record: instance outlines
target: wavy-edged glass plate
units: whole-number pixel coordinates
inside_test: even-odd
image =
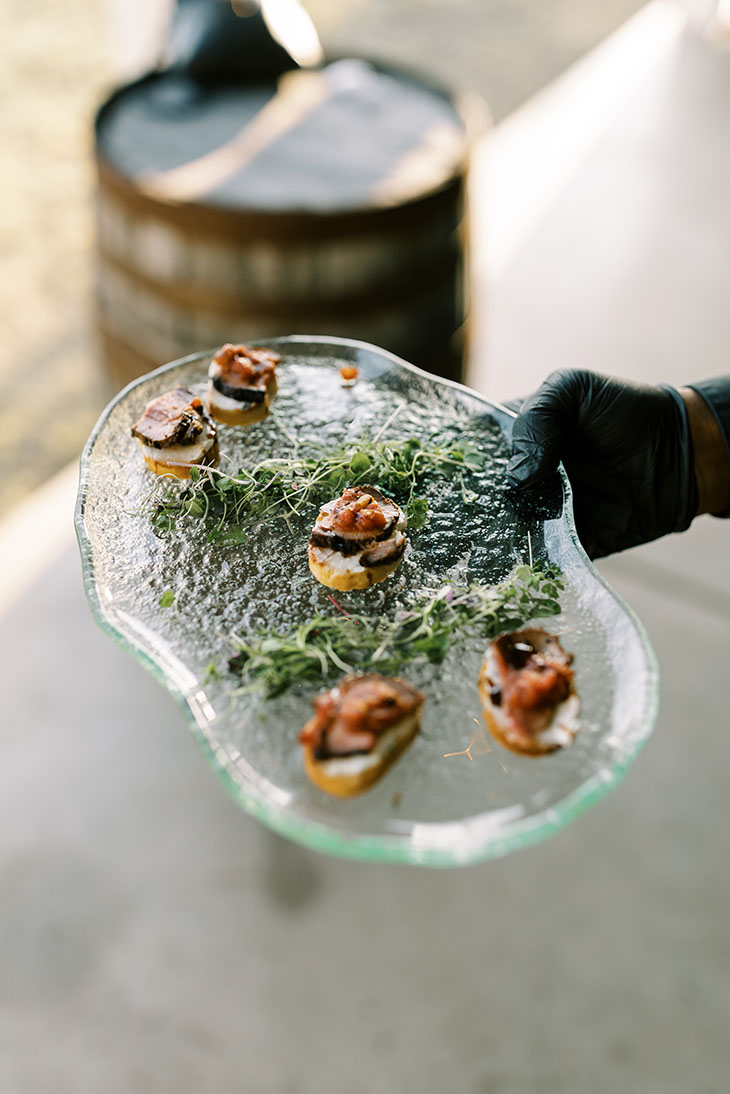
[[[325,589],[308,574],[306,542],[317,507],[288,526],[283,522],[256,530],[243,545],[208,543],[201,522],[189,519],[164,536],[155,533],[144,506],[157,480],[146,469],[130,429],[148,401],[179,383],[204,393],[210,355],[204,352],[164,366],[127,386],[103,412],[83,452],[76,518],[87,595],[99,625],[151,671],[176,698],[201,748],[232,794],[247,811],[279,833],[321,851],[359,859],[457,866],[507,853],[558,831],[618,783],[652,730],[657,710],[658,676],[654,657],[640,622],[591,566],[576,537],[566,476],[516,510],[503,479],[514,415],[461,386],[429,375],[373,346],[335,337],[290,336],[265,341],[280,352],[279,389],[268,419],[244,429],[220,426],[221,467],[251,466],[266,456],[290,456],[295,443],[342,444],[387,428],[387,438],[465,437],[482,452],[482,472],[434,476],[423,485],[431,515],[423,528],[410,534],[406,557],[396,574],[369,590],[336,594],[343,609],[374,615],[395,611],[413,590],[445,579],[492,584],[501,581],[518,563],[544,559],[562,570],[561,614],[541,621],[573,653],[582,727],[572,747],[539,758],[516,756],[489,738],[482,721],[476,678],[485,646],[458,639],[441,664],[414,663],[403,673],[427,694],[421,733],[375,788],[354,799],[333,799],[315,788],[305,776],[297,733],[309,716],[316,686],[302,685],[276,699],[230,695],[237,680],[226,671],[232,632],[245,637],[261,627],[283,629],[318,612],[337,612]],[[354,387],[342,385],[340,367],[355,364],[360,372]]]

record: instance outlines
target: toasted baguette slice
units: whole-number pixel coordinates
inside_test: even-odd
[[[382,581],[398,567],[406,547],[405,529],[407,524],[405,513],[396,503],[382,494],[376,487],[362,484],[345,488],[341,496],[325,504],[321,509],[310,534],[308,556],[310,570],[317,580],[329,588],[344,591],[366,588]]]
[[[313,702],[315,713],[298,736],[303,747],[305,771],[311,781],[322,790],[337,797],[355,796],[375,784],[408,746],[418,732],[425,696],[401,678],[384,677],[378,674],[367,674],[359,676],[348,676],[337,686],[317,696]]]
[[[341,591],[364,589],[383,581],[388,575],[395,571],[400,564],[403,552],[391,561],[372,566],[361,566],[358,555],[346,556],[337,551],[326,548],[317,547],[310,544],[308,550],[309,569],[318,581],[327,587]]]
[[[192,466],[216,466],[219,458],[219,450],[218,441],[216,438],[210,447],[196,458],[188,461],[184,459],[185,454],[178,451],[184,446],[176,446],[175,460],[166,461],[159,458],[166,453],[166,449],[155,449],[139,441],[140,446],[143,452],[145,463],[148,469],[159,475],[172,475],[181,479],[186,479],[190,477],[190,471]]]
[[[499,662],[495,648],[495,642],[491,642],[479,674],[478,686],[482,702],[482,709],[486,725],[493,737],[506,748],[519,754],[535,756],[547,754],[570,745],[579,729],[578,717],[580,702],[571,679],[566,697],[550,709],[547,722],[537,730],[531,731],[515,723],[507,706],[503,705],[502,681]],[[534,635],[542,633],[551,646],[563,652],[557,639],[535,629],[524,633]],[[565,660],[566,666],[572,662],[572,655],[567,655]]]

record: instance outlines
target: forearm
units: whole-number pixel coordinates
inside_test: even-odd
[[[694,460],[699,496],[697,515],[704,513],[725,514],[730,510],[730,455],[726,438],[715,415],[703,396],[691,387],[685,387],[678,389],[687,409],[694,452]]]

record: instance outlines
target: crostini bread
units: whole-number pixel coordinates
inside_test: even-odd
[[[337,797],[355,796],[375,784],[408,746],[417,734],[425,697],[403,679],[366,674],[347,677],[335,687],[314,699],[314,715],[301,731],[299,739],[304,748],[304,766],[309,779],[322,790]]]
[[[268,415],[272,400],[277,390],[276,366],[281,360],[281,356],[268,348],[226,344],[212,357],[209,370],[208,404],[211,415],[224,424],[245,426],[261,420]]]
[[[406,546],[406,517],[402,510],[375,487],[363,485],[344,489],[342,496],[322,506],[309,538],[308,557],[310,570],[315,578],[327,587],[342,591],[363,589],[382,581],[399,566]]]
[[[512,751],[533,756],[552,752],[571,744],[578,730],[579,699],[575,690],[572,666],[573,656],[563,650],[558,638],[538,627],[501,635],[490,644],[480,672],[478,683],[485,722],[495,739]]]
[[[177,387],[152,400],[146,407],[142,416],[132,427],[132,435],[138,440],[147,468],[159,475],[173,475],[182,479],[189,477],[191,466],[216,465],[219,455],[216,428],[201,399],[184,387]]]

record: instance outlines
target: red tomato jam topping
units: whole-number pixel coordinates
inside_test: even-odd
[[[314,747],[316,758],[350,755],[369,752],[384,732],[413,713],[423,703],[423,695],[404,680],[371,674],[347,677],[336,687],[316,697],[313,702],[315,713],[299,735],[300,743]]]
[[[571,667],[573,656],[563,650],[557,638],[538,628],[532,628],[501,636],[493,644],[499,675],[498,689],[500,693],[499,703],[515,723],[533,732],[538,732],[548,724],[556,707],[568,697],[573,685],[574,674]]]
[[[261,347],[250,347],[243,345],[225,344],[213,357],[211,369],[211,377],[231,384],[266,387],[275,374],[276,365],[281,362],[281,356],[272,350]]]
[[[388,518],[382,507],[382,495],[380,502],[366,487],[345,488],[342,495],[316,524],[321,531],[331,531],[346,535],[355,533],[360,534],[376,535],[384,529]]]

